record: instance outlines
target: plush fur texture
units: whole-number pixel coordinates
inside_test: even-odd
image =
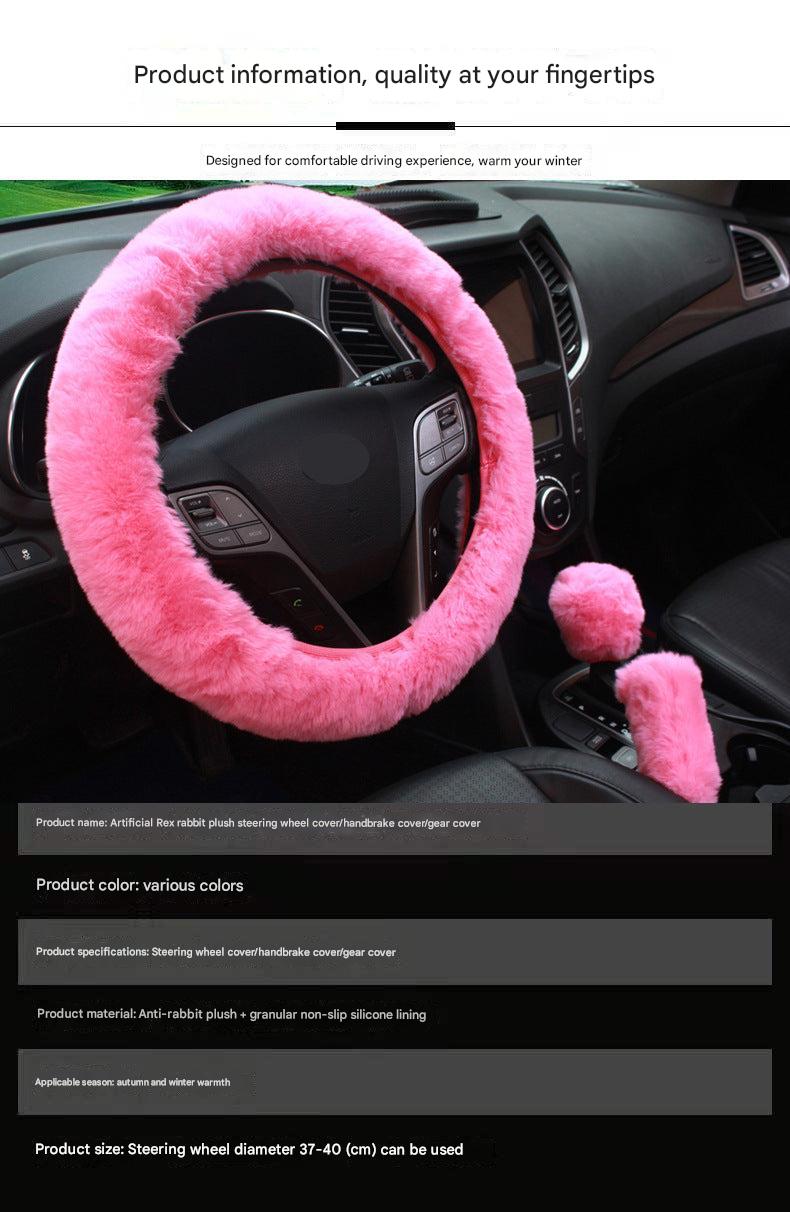
[[[569,653],[578,660],[589,662],[618,661],[632,657],[641,646],[641,631],[645,614],[638,588],[629,572],[607,563],[585,562],[562,570],[553,583],[549,597],[549,604],[562,635],[563,641]]]
[[[382,731],[448,693],[491,645],[514,600],[532,539],[535,484],[531,431],[522,395],[502,344],[484,313],[463,290],[458,273],[408,231],[360,202],[284,186],[261,186],[213,193],[161,216],[124,248],[87,293],[72,318],[60,348],[50,394],[47,441],[48,478],[57,522],[75,572],[94,608],[133,659],[163,686],[222,720],[267,737],[328,741]],[[393,640],[361,650],[322,649],[300,643],[289,630],[261,623],[235,590],[216,579],[161,493],[157,458],[155,397],[200,303],[261,261],[277,258],[318,261],[354,274],[391,294],[417,314],[448,354],[468,393],[477,417],[481,467],[481,496],[473,533],[450,583],[429,609]]]
[[[712,733],[702,690],[702,678],[699,668],[690,656],[667,652],[642,655],[620,669],[616,676],[616,693],[624,705],[638,755],[640,773],[652,778],[688,801],[698,803],[716,802],[721,783]]]

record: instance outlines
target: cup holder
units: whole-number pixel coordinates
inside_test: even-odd
[[[790,744],[778,738],[769,737],[764,734],[741,733],[732,738],[727,745],[727,753],[730,764],[724,779],[724,799],[731,801],[751,802],[757,799],[762,789],[772,788],[773,795],[760,795],[759,799],[784,801],[790,794]]]

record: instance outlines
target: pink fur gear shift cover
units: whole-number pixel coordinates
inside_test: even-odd
[[[53,508],[72,566],[92,605],[131,657],[158,683],[224,721],[271,738],[333,740],[383,731],[451,691],[493,642],[515,599],[532,540],[535,485],[531,430],[524,401],[502,343],[484,313],[464,291],[457,271],[398,224],[360,202],[285,186],[257,186],[214,193],[164,214],[133,239],[103,272],[74,313],[60,347],[50,393],[46,455]],[[237,592],[214,576],[161,492],[156,439],[155,397],[201,302],[260,263],[277,258],[319,262],[348,272],[396,297],[423,321],[450,358],[469,396],[477,420],[481,478],[480,503],[470,540],[450,581],[436,601],[401,634],[384,643],[354,650],[322,649],[299,642],[289,630],[261,623]]]
[[[562,570],[555,579],[549,595],[549,604],[562,635],[563,641],[569,653],[578,660],[592,663],[627,659],[637,652],[641,644],[641,631],[645,614],[639,591],[631,574],[625,570],[610,564],[594,562],[584,562]]]

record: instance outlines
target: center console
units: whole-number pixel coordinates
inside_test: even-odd
[[[567,364],[568,355],[577,360],[582,351],[580,337],[573,346],[575,328],[581,331],[576,309],[567,320],[569,284],[553,267],[535,240],[494,257],[488,252],[484,259],[474,256],[457,263],[467,289],[485,311],[502,340],[516,375],[532,423],[537,484],[535,511],[535,536],[532,558],[548,555],[568,542],[585,523],[588,496],[587,487],[586,425],[582,397],[573,387]]]
[[[532,557],[548,554],[573,536],[585,521],[587,494],[587,473],[582,405],[572,406],[565,375],[550,374],[521,384],[532,423],[535,446],[536,493],[535,514],[535,538]],[[574,416],[574,407],[578,418],[578,428]]]

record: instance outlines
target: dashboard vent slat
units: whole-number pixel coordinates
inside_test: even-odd
[[[534,238],[527,243],[527,250],[544,280],[548,289],[556,321],[565,362],[566,371],[570,374],[579,363],[582,353],[582,325],[570,284],[560,264],[552,258],[541,239]]]
[[[730,230],[739,270],[743,296],[748,299],[758,298],[786,288],[790,282],[787,266],[783,261],[781,254],[774,243],[759,232],[731,225]]]
[[[360,287],[353,283],[332,277],[327,290],[326,301],[327,321],[334,337],[360,375],[390,365],[398,360],[398,355],[381,329],[371,297]]]

